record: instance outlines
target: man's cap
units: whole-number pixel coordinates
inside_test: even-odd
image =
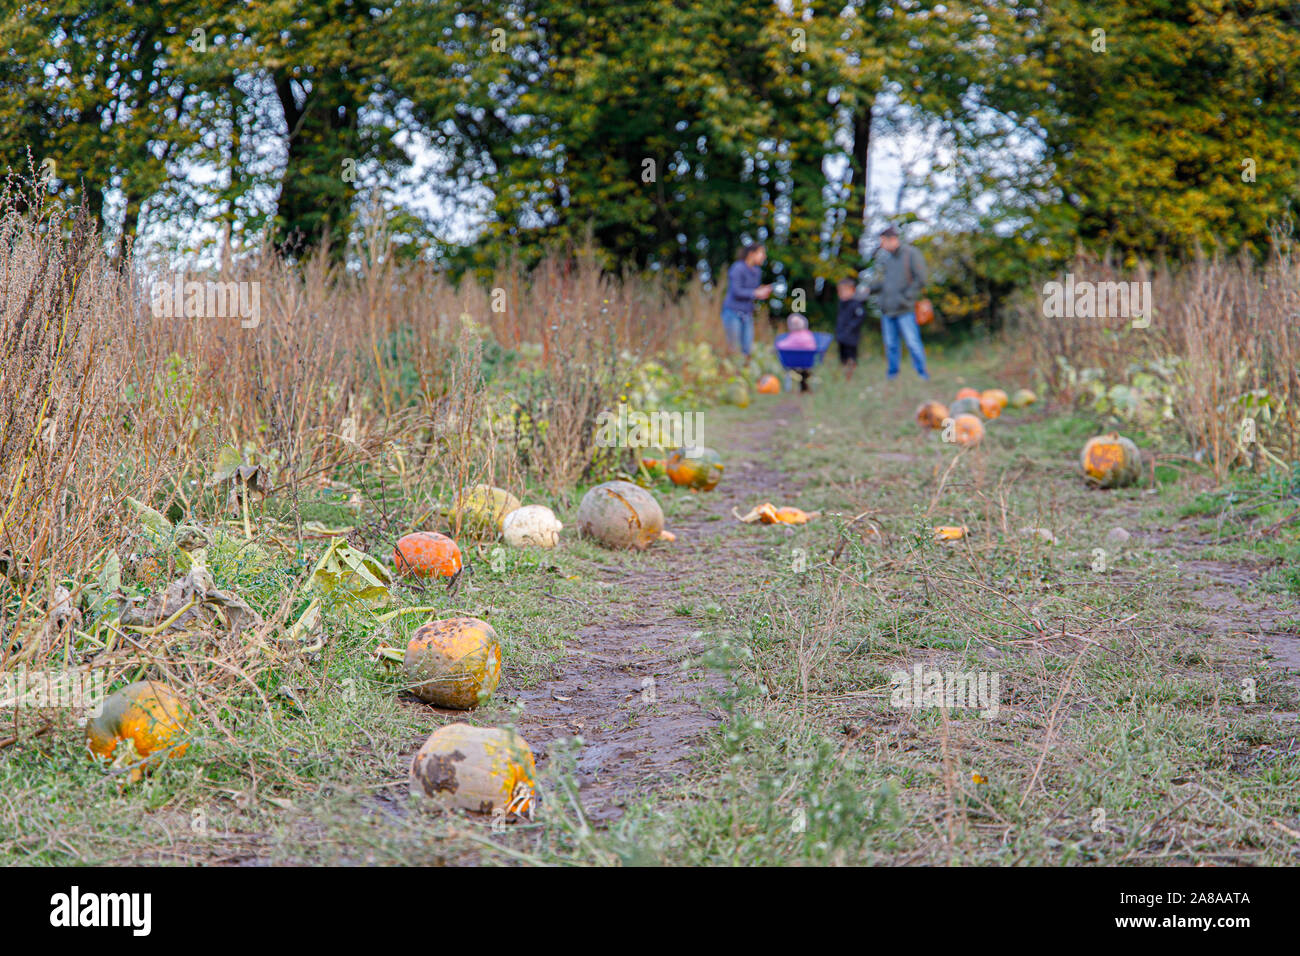
[[[900,234],[896,227],[891,224],[881,231],[880,236],[883,237],[898,237]]]

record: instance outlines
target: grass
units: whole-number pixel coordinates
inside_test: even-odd
[[[1104,423],[1061,409],[1032,408],[991,423],[985,447],[961,454],[914,429],[910,411],[921,398],[955,392],[959,362],[940,363],[931,390],[908,378],[888,388],[863,374],[849,387],[829,378],[779,427],[765,405],[709,412],[714,443],[729,457],[728,483],[742,481],[741,460],[766,471],[752,492],[825,514],[802,529],[739,526],[713,496],[659,488],[670,526],[687,528],[686,540],[642,555],[612,553],[568,535],[555,552],[469,550],[473,573],[459,595],[399,591],[399,601],[473,613],[491,621],[503,640],[502,690],[470,719],[483,725],[535,721],[521,706],[573,674],[576,657],[607,631],[632,658],[657,651],[648,638],[676,620],[683,640],[656,668],[665,687],[689,687],[721,721],[694,744],[687,768],[634,788],[621,819],[592,823],[577,794],[615,770],[582,771],[585,752],[613,731],[669,719],[668,705],[624,701],[582,712],[583,730],[554,725],[532,743],[544,746],[546,802],[538,821],[495,833],[486,820],[439,812],[405,795],[408,759],[432,728],[451,719],[401,695],[401,677],[372,660],[377,644],[398,642],[415,621],[379,628],[337,607],[326,612],[324,648],[262,668],[244,689],[199,701],[204,727],[190,753],[127,790],[89,761],[69,720],[5,750],[0,758],[0,861],[8,863],[196,862],[722,864],[854,863],[1011,864],[1294,863],[1300,810],[1296,675],[1270,662],[1263,646],[1203,602],[1208,587],[1243,614],[1266,603],[1294,630],[1297,536],[1288,522],[1255,539],[1287,512],[1287,496],[1256,479],[1209,489],[1195,471],[1156,472],[1157,486],[1096,492],[1077,478],[1076,449]],[[891,704],[891,676],[919,664],[947,672],[995,672],[1001,686],[996,720],[964,708],[908,710]],[[269,615],[281,603],[294,575],[255,573],[234,564],[219,579]],[[1282,563],[1239,584],[1190,581],[1185,561],[1218,561],[1230,570],[1278,559]],[[303,520],[341,521],[352,514],[325,494],[301,508]],[[965,523],[972,534],[953,546],[931,541],[930,526]],[[883,534],[867,536],[850,519],[866,511]],[[395,522],[417,506],[399,499],[387,505]],[[1122,548],[1106,538],[1115,525],[1134,535]],[[1021,532],[1048,528],[1058,544]]]

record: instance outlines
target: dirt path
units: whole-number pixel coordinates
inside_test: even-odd
[[[730,517],[732,506],[745,511],[788,482],[767,464],[774,421],[799,417],[798,401],[789,400],[772,409],[771,417],[737,423],[730,433],[708,442],[723,452],[727,471],[718,488],[704,497],[704,507],[676,520],[668,507],[668,524],[679,540],[667,546],[670,560],[646,562],[631,574],[620,568],[596,566],[600,579],[632,594],[637,616],[630,621],[623,618],[628,602],[606,602],[590,608],[592,619],[578,634],[560,667],[561,675],[517,694],[526,706],[517,726],[539,753],[539,766],[545,765],[555,740],[580,735],[584,743],[576,762],[584,811],[592,822],[609,822],[621,816],[626,806],[687,772],[700,736],[722,719],[708,698],[726,685],[721,675],[682,671],[682,662],[708,650],[702,633],[709,624],[697,606],[687,615],[673,611],[682,604],[682,583],[714,582],[739,597],[744,591],[744,580],[737,581],[730,570],[750,563],[766,541]],[[717,590],[719,603],[725,603],[728,595]]]

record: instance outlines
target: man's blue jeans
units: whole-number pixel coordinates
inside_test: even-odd
[[[733,349],[739,349],[747,359],[752,350],[754,338],[754,331],[752,314],[746,314],[728,309],[723,309],[721,314],[728,345]]]
[[[886,351],[888,367],[887,376],[892,379],[898,375],[900,364],[900,337],[906,345],[916,371],[921,378],[928,380],[924,351],[914,312],[891,316],[882,315],[882,334]]]

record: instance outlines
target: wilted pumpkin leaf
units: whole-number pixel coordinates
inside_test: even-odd
[[[349,546],[342,537],[334,539],[312,572],[312,586],[324,594],[340,596],[349,601],[365,602],[375,606],[384,606],[390,598],[391,575],[379,561],[369,555]]]
[[[121,588],[121,563],[116,551],[110,550],[98,572],[94,583],[87,588],[85,592],[88,602],[89,614],[96,615],[105,610],[112,595]]]
[[[173,526],[163,514],[141,501],[132,497],[128,496],[124,499],[134,512],[148,533],[148,537],[157,545],[171,545],[173,536]]]

